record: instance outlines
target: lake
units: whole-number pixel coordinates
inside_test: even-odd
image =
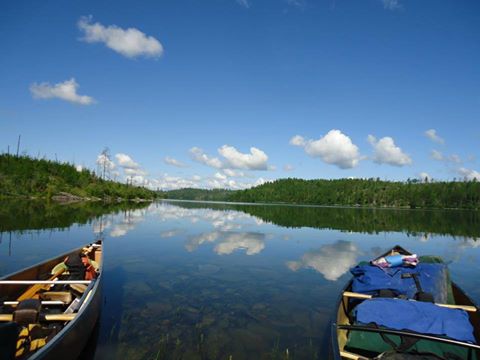
[[[398,244],[415,253],[438,255],[448,262],[452,277],[475,301],[480,302],[478,279],[480,272],[480,213],[468,211],[424,211],[381,209],[366,209],[162,201],[152,204],[126,204],[103,206],[99,204],[53,205],[18,202],[3,202],[0,211],[0,276],[4,275],[82,245],[97,238],[104,238],[104,304],[99,323],[86,358],[109,359],[321,359],[327,358],[330,336],[330,325],[339,293],[350,277],[349,269],[360,261],[367,260]]]

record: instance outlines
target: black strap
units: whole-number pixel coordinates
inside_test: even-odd
[[[398,352],[407,352],[407,350],[413,347],[419,340],[420,339],[416,338],[409,336],[400,336],[401,341],[399,345],[398,345],[392,340],[384,333],[379,333],[383,341],[387,343],[391,348]],[[374,323],[370,323],[367,325],[375,328],[378,328],[378,325]]]

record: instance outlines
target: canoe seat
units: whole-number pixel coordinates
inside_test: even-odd
[[[61,301],[66,304],[70,304],[72,301],[72,296],[71,292],[65,291],[48,291],[40,294],[40,298],[43,300],[48,301]]]
[[[20,325],[24,326],[33,323],[38,323],[41,309],[42,305],[40,299],[27,299],[19,302],[16,309],[13,313],[13,321]]]
[[[71,288],[79,293],[83,294],[86,290],[87,289],[87,285],[83,284],[69,284],[70,288]]]

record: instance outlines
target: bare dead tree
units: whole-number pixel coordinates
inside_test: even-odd
[[[19,152],[20,146],[21,135],[19,135],[17,145],[16,157],[17,157],[19,156]]]
[[[110,173],[112,161],[111,160],[110,151],[108,147],[105,147],[101,153],[99,157],[99,160],[97,160],[98,168],[98,172],[101,177],[104,181],[107,177],[110,178]]]

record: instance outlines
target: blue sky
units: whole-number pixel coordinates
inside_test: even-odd
[[[476,1],[341,0],[178,0],[164,1],[1,2],[0,11],[0,150],[14,149],[20,133],[22,153],[67,161],[92,169],[108,160],[99,155],[107,145],[110,151],[109,176],[124,181],[127,176],[152,187],[173,188],[188,186],[241,188],[273,179],[288,177],[315,178],[378,177],[394,181],[427,176],[437,180],[480,178],[480,3]]]

